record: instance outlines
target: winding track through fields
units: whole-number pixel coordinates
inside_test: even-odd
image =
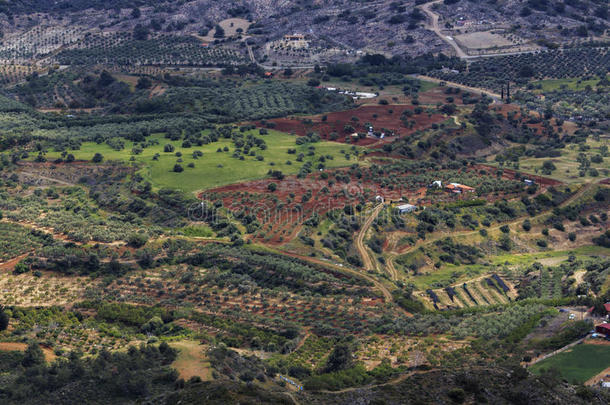
[[[358,271],[346,266],[340,266],[330,262],[311,257],[301,255],[292,252],[281,250],[277,250],[282,254],[311,263],[332,269],[339,272],[351,274],[370,282],[382,293],[386,301],[393,302],[393,298],[390,290],[374,278],[360,271]]]
[[[421,246],[428,245],[442,239],[449,237],[453,238],[478,234],[479,230],[455,232],[448,235],[438,235],[432,238],[423,240],[419,239],[416,243],[404,251],[399,254],[402,255],[413,251]],[[553,210],[548,210],[531,217],[520,217],[512,221],[504,223],[488,228],[488,231],[494,231],[505,225],[514,226],[519,224],[526,219],[534,220],[542,218],[551,214]],[[579,199],[595,185],[599,183],[594,182],[592,183],[587,183],[583,186],[575,193],[559,205],[557,207],[564,207]],[[387,263],[392,263],[391,266],[397,277],[396,269],[394,268],[393,261],[400,255],[396,252],[390,252]]]
[[[385,205],[384,203],[380,203],[373,211],[367,219],[361,228],[355,240],[355,244],[358,251],[362,259],[363,267],[367,270],[375,270],[373,262],[364,244],[364,240],[366,233]]]

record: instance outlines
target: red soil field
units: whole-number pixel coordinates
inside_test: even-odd
[[[472,167],[478,170],[486,170],[494,173],[498,170],[503,170],[503,175],[501,176],[505,179],[514,180],[519,172],[511,169],[505,168],[499,169],[495,167],[487,165],[479,164]],[[521,173],[521,177],[525,177],[529,179],[533,180],[540,186],[546,187],[549,186],[557,186],[563,184],[562,182],[557,180],[536,175]]]
[[[420,92],[418,95],[418,99],[421,104],[435,104],[439,102],[442,103],[447,103],[447,97],[453,97],[453,103],[459,106],[464,105],[462,101],[462,94],[466,92],[462,90],[459,94],[446,94],[445,90],[452,86],[447,86],[445,87],[436,87],[424,92]],[[472,93],[471,91],[471,97],[479,99],[480,94]]]
[[[314,131],[327,140],[332,132],[336,132],[338,136],[336,141],[345,142],[353,132],[364,133],[369,132],[364,123],[369,123],[376,132],[385,132],[387,137],[382,140],[372,137],[350,141],[356,144],[363,145],[391,142],[395,137],[387,136],[391,131],[397,136],[409,135],[418,130],[426,128],[435,123],[439,123],[447,119],[444,115],[436,113],[429,115],[424,112],[420,114],[414,114],[410,117],[404,116],[405,120],[415,122],[409,129],[401,118],[406,110],[413,111],[417,107],[410,105],[368,105],[354,109],[326,114],[327,118],[324,122],[321,115],[306,117],[280,118],[267,121],[275,123],[275,129],[284,132],[293,132],[298,135],[303,136]],[[345,132],[345,125],[353,126],[354,131]],[[351,119],[357,117],[357,122]]]
[[[329,211],[335,209],[341,209],[346,205],[354,206],[361,202],[373,199],[377,194],[383,194],[386,199],[398,199],[405,194],[405,190],[380,189],[378,184],[370,182],[357,183],[352,181],[348,184],[337,182],[330,186],[327,180],[319,179],[318,175],[314,174],[302,179],[298,179],[294,176],[288,176],[280,181],[273,179],[264,179],[229,185],[207,191],[199,197],[208,200],[221,199],[225,207],[232,212],[237,212],[245,208],[255,215],[264,228],[271,223],[272,231],[265,231],[268,238],[267,242],[273,244],[281,244],[289,241],[295,237],[304,221],[310,218],[316,212],[321,219]],[[277,190],[273,192],[268,191],[268,186],[271,182],[277,184]],[[302,202],[302,196],[311,191],[311,197],[306,201]],[[332,172],[333,174],[344,170],[339,169]]]
[[[301,179],[289,175],[282,180],[269,178],[228,185],[209,190],[201,194],[200,198],[210,201],[222,201],[224,207],[230,212],[238,216],[242,214],[255,216],[262,227],[254,234],[254,238],[270,244],[282,244],[294,239],[300,230],[303,223],[316,214],[322,220],[325,214],[334,209],[342,209],[347,205],[355,206],[373,200],[376,195],[381,195],[388,201],[397,201],[404,196],[417,205],[427,206],[473,197],[468,194],[459,195],[447,193],[428,195],[426,187],[419,186],[410,188],[399,187],[381,187],[381,180],[365,172],[361,179],[353,179],[348,184],[338,181],[329,186],[329,180],[334,179],[336,175],[348,175],[350,169],[335,169],[328,172],[328,179],[322,180],[317,172]],[[463,170],[477,172],[484,169],[488,172],[487,176],[495,175],[497,168],[485,165],[475,165]],[[555,180],[535,176],[534,180],[542,187],[561,184]],[[482,197],[491,202],[511,196],[503,193],[495,193]],[[516,179],[516,171],[504,169],[503,179]],[[409,172],[393,173],[399,185],[401,177],[410,177]],[[356,212],[356,218],[364,222],[368,214],[364,212],[360,215]],[[269,183],[276,183],[277,189],[273,192],[268,190]]]

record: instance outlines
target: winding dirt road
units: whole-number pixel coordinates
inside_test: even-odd
[[[376,269],[370,256],[364,244],[364,240],[366,233],[385,205],[382,203],[376,207],[368,218],[362,226],[355,240],[355,244],[358,251],[362,259],[363,267],[367,270],[376,270]]]
[[[422,5],[421,4],[420,8],[428,17],[429,20],[426,24],[426,28],[436,33],[441,39],[452,47],[455,51],[457,56],[462,59],[467,59],[468,55],[462,50],[452,37],[445,35],[442,33],[438,23],[439,19],[439,15],[432,11],[431,8],[434,4],[442,3],[444,0],[436,0]]]

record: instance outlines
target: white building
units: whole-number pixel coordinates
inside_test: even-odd
[[[400,214],[410,213],[416,210],[417,208],[417,206],[410,204],[404,204],[397,207],[397,210],[398,208]]]

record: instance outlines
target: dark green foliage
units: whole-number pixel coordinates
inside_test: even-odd
[[[339,371],[344,370],[351,367],[353,362],[352,356],[352,352],[351,347],[347,344],[338,344],[333,350],[328,357],[326,365],[324,369],[324,373],[330,373]]]
[[[28,368],[41,365],[45,363],[44,353],[37,342],[31,342],[28,346],[24,353],[23,360],[22,358],[21,364],[23,367]]]
[[[142,345],[138,348],[132,346],[125,352],[117,352],[111,353],[104,350],[96,357],[81,357],[76,351],[67,359],[58,360],[49,366],[45,365],[38,343],[31,343],[21,361],[26,370],[15,369],[17,380],[0,382],[0,399],[12,403],[27,401],[31,403],[61,403],[62,391],[68,389],[83,398],[92,397],[100,399],[106,398],[108,403],[122,402],[127,399],[144,398],[159,391],[169,389],[177,378],[176,372],[166,367],[176,359],[177,352],[166,344],[162,344],[158,347]]]
[[[3,306],[0,305],[0,332],[6,330],[8,327],[10,319]]]
[[[477,87],[486,87],[496,91],[508,81],[520,83],[526,82],[530,77],[543,78],[557,78],[580,77],[585,71],[596,72],[608,65],[610,58],[609,48],[582,47],[580,48],[569,48],[561,50],[549,50],[537,53],[503,56],[478,60],[470,64],[468,72],[462,71],[456,74],[439,70],[432,72],[431,75],[446,80]]]
[[[534,341],[532,345],[539,350],[548,351],[556,350],[586,335],[591,330],[593,325],[591,321],[575,321],[553,336]]]

